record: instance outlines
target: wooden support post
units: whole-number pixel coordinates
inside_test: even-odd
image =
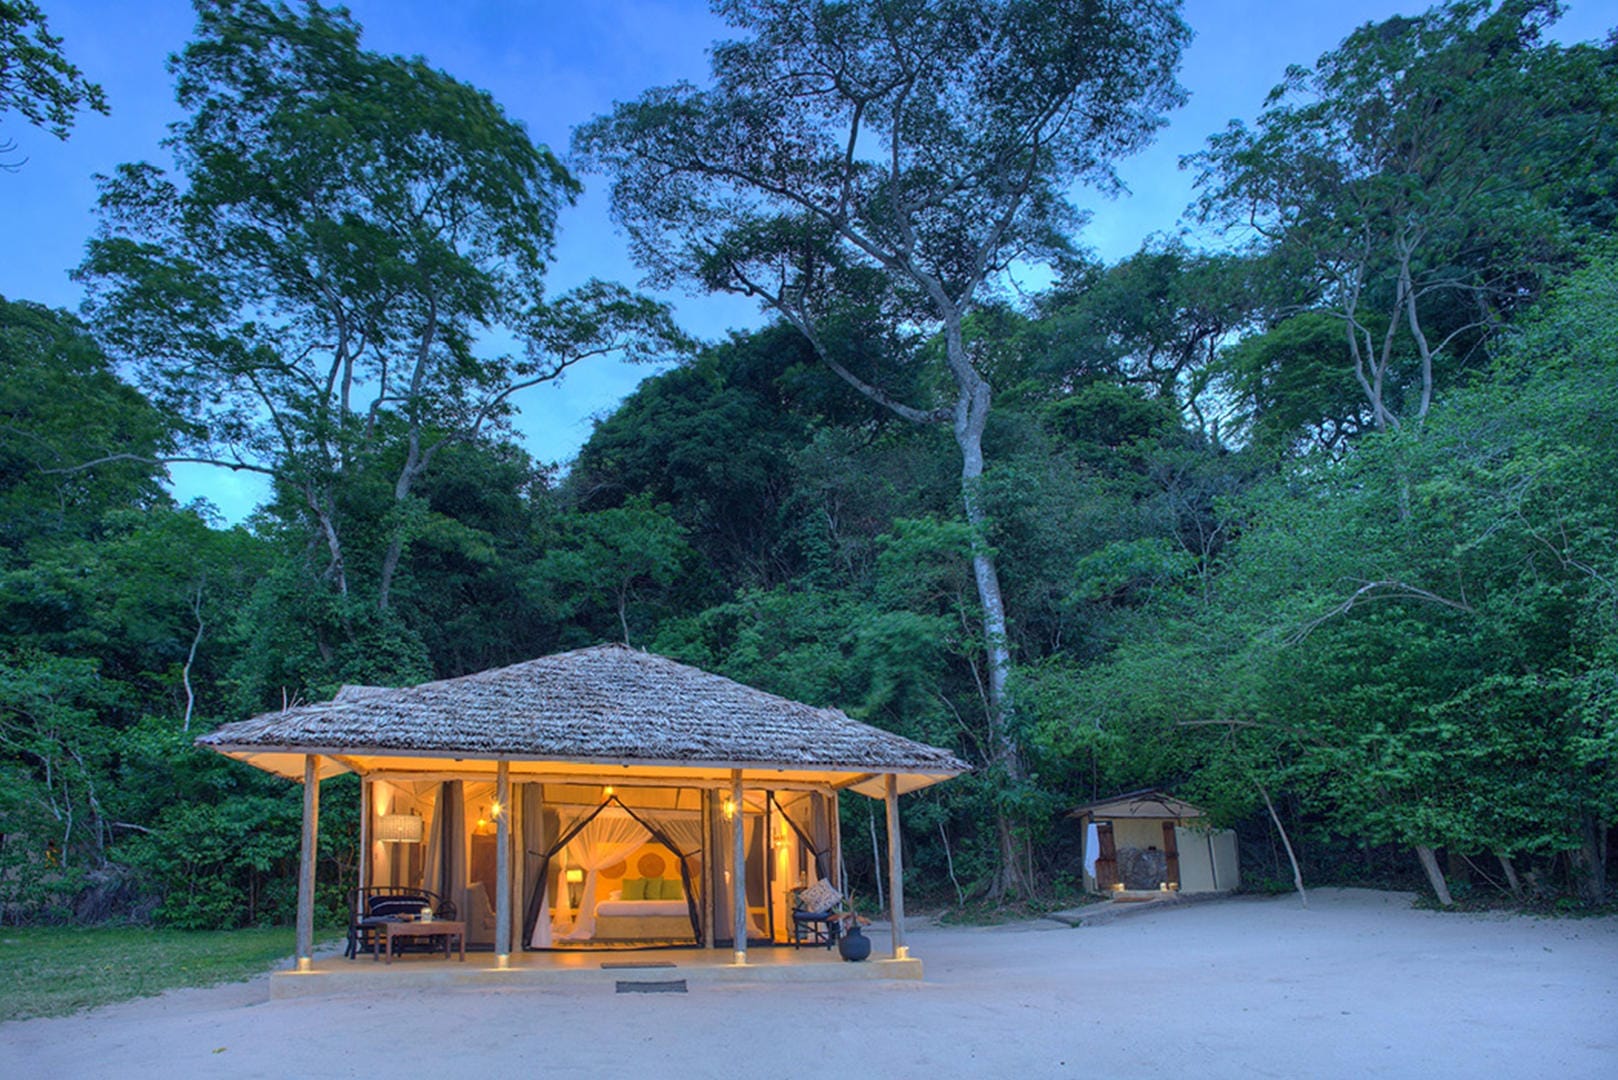
[[[496,918],[495,941],[496,967],[508,968],[511,951],[511,875],[510,834],[511,809],[509,763],[502,759],[496,764],[496,838],[497,842],[496,863]]]
[[[371,853],[371,831],[373,815],[374,792],[373,781],[367,777],[361,776],[361,784],[359,846],[357,876],[357,885],[361,890],[370,885]]]
[[[892,926],[893,952],[894,959],[908,959],[908,948],[905,942],[904,921],[903,875],[897,781],[897,775],[889,773],[886,778],[885,793],[888,844],[889,902]]]
[[[742,771],[738,769],[731,772],[731,789],[730,796],[734,806],[734,815],[731,822],[733,839],[733,861],[731,890],[733,910],[733,945],[736,963],[741,966],[747,962],[747,912],[745,822]]]
[[[314,934],[314,902],[319,806],[319,755],[307,754],[304,763],[304,788],[301,851],[296,914],[296,967],[299,972],[311,972]]]
[[[722,860],[716,857],[704,857],[703,864],[702,913],[703,937],[702,946],[709,949],[715,948],[718,934],[716,923],[719,909],[718,886],[720,879]],[[703,851],[708,852],[719,852],[717,802],[714,791],[704,789],[699,792],[701,812]]]
[[[833,791],[829,797],[829,807],[832,853],[832,865],[830,869],[830,882],[838,890],[846,894],[848,884],[843,862],[840,821],[840,793]]]

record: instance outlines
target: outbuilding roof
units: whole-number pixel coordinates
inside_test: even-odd
[[[968,770],[968,766],[948,751],[919,743],[854,720],[839,710],[802,704],[666,658],[618,645],[604,645],[558,654],[476,674],[399,689],[348,687],[331,702],[291,708],[231,723],[197,739],[197,743],[284,775],[301,776],[301,755],[318,752],[333,761],[326,771],[366,771],[426,760],[440,763],[501,760],[551,765],[646,766],[696,772],[730,769],[766,769],[859,788],[873,776],[902,775],[906,791]]]
[[[1203,809],[1156,789],[1141,789],[1083,805],[1068,811],[1067,818],[1125,819],[1184,819],[1206,817]]]

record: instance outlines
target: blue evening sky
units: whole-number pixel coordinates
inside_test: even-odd
[[[725,30],[701,0],[505,0],[349,0],[368,49],[421,56],[457,77],[487,90],[541,142],[565,153],[573,126],[650,86],[706,77],[706,47]],[[190,4],[174,0],[41,0],[53,32],[64,37],[66,54],[107,91],[111,115],[83,117],[65,144],[10,117],[0,130],[29,159],[18,173],[0,173],[0,219],[5,222],[6,246],[0,261],[0,295],[77,310],[82,291],[68,276],[93,228],[94,176],[133,159],[162,160],[158,142],[177,113],[164,59],[183,46],[195,24]],[[1192,95],[1151,148],[1123,165],[1131,195],[1114,201],[1078,194],[1095,216],[1080,240],[1109,261],[1125,257],[1153,232],[1172,231],[1192,195],[1191,178],[1177,163],[1233,118],[1251,119],[1288,63],[1310,63],[1364,21],[1420,11],[1426,4],[1383,0],[1343,0],[1330,4],[1293,0],[1186,0],[1184,14],[1196,34],[1180,77]],[[517,425],[529,451],[542,461],[568,461],[588,436],[593,418],[611,411],[653,369],[604,361],[575,368],[561,384],[528,391]],[[592,276],[633,283],[639,276],[608,216],[604,180],[585,175],[586,195],[564,216],[552,288],[557,292]],[[231,521],[242,519],[264,495],[256,480],[198,465],[173,469],[175,492],[183,501],[203,494]],[[669,294],[686,329],[707,340],[760,321],[752,304],[735,298],[707,298]],[[1571,3],[1554,36],[1564,42],[1603,38],[1614,21],[1611,8],[1588,0]]]

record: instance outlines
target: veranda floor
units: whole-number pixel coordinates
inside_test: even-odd
[[[445,958],[442,953],[407,953],[389,964],[373,961],[368,953],[351,960],[338,956],[316,958],[311,972],[279,971],[272,974],[271,995],[275,998],[333,995],[360,995],[420,988],[427,991],[574,987],[615,989],[618,982],[663,982],[683,979],[689,987],[721,983],[922,979],[922,962],[917,958],[895,959],[879,945],[866,962],[843,962],[835,949],[750,946],[746,965],[737,965],[729,949],[564,950],[513,954],[506,968],[500,968],[491,952],[468,952],[464,962]]]

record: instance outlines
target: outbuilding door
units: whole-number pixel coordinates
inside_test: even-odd
[[[1096,822],[1099,851],[1095,866],[1096,887],[1101,890],[1110,890],[1119,883],[1116,849],[1113,827],[1112,823],[1107,821]]]
[[[1165,882],[1172,887],[1179,888],[1181,877],[1176,832],[1176,823],[1172,821],[1166,821],[1162,823],[1163,846],[1166,858]]]

